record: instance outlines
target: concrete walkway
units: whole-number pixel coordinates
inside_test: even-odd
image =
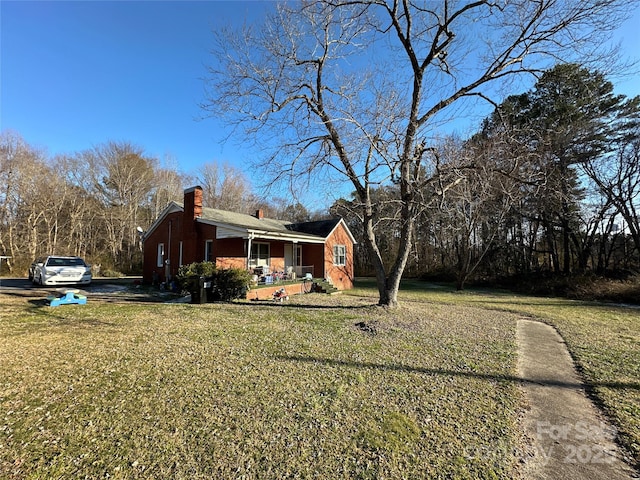
[[[520,319],[517,326],[517,338],[519,351],[518,370],[530,408],[525,415],[526,434],[532,439],[535,455],[526,465],[524,473],[525,479],[611,480],[639,478],[629,466],[623,462],[620,449],[614,442],[616,431],[603,417],[588,398],[563,340],[554,328],[541,322]]]

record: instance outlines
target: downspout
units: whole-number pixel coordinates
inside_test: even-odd
[[[170,220],[168,226],[168,240],[167,257],[165,261],[166,265],[165,272],[165,282],[169,282],[172,276],[171,273],[171,263],[170,259],[171,253],[171,242],[172,220]]]

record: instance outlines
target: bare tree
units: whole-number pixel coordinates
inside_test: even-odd
[[[441,172],[433,165],[427,165],[430,134],[453,105],[469,106],[463,101],[490,97],[513,76],[536,72],[559,59],[566,59],[605,43],[602,34],[617,27],[633,2],[622,0],[537,0],[441,2],[317,0],[289,6],[277,3],[277,10],[258,31],[247,27],[242,33],[222,30],[217,41],[216,64],[211,69],[211,88],[204,107],[246,127],[245,131],[265,148],[273,147],[268,165],[274,168],[275,178],[297,178],[334,172],[349,180],[360,202],[365,243],[375,267],[380,305],[396,306],[399,283],[412,246],[415,219],[421,208],[419,193],[427,183],[436,182]],[[374,205],[371,198],[372,187],[394,180],[400,191],[400,247],[390,265],[385,264],[374,225]]]
[[[442,221],[443,227],[439,233],[450,238],[455,261],[456,281],[456,288],[462,291],[467,281],[494,247],[497,237],[504,236],[505,220],[521,197],[522,189],[519,177],[524,175],[528,165],[518,156],[506,151],[513,143],[511,138],[498,135],[493,137],[478,135],[463,143],[451,138],[441,146],[442,156],[447,158],[447,164],[460,164],[468,167],[457,172],[457,179],[448,182],[449,190],[440,193],[441,199],[438,203],[437,215]]]
[[[251,189],[249,181],[241,171],[233,166],[227,163],[220,164],[216,162],[211,162],[204,165],[199,170],[198,180],[204,190],[204,204],[209,207],[224,210],[247,211],[251,203]]]
[[[23,263],[51,245],[46,241],[47,231],[42,225],[53,207],[48,193],[41,188],[42,184],[56,183],[58,179],[45,163],[43,153],[27,144],[21,136],[15,132],[3,131],[0,138],[0,251],[11,257],[15,264]]]
[[[640,206],[638,202],[640,195],[640,128],[636,128],[633,136],[621,139],[614,154],[585,164],[585,170],[591,179],[609,202],[613,205],[624,221],[638,253],[640,254]],[[640,102],[640,98],[636,99]]]
[[[183,200],[183,194],[184,186],[187,182],[185,176],[178,173],[177,169],[167,168],[157,168],[155,171],[152,192],[150,199],[148,217],[142,220],[144,227],[148,227],[160,214],[170,201],[180,202]]]
[[[110,254],[118,268],[132,269],[132,254],[139,254],[136,246],[138,242],[136,227],[140,225],[142,206],[148,205],[154,184],[154,170],[157,160],[145,156],[142,149],[126,142],[108,142],[84,153],[84,157],[91,166],[93,185],[93,193],[101,205],[100,213],[107,236]]]
[[[58,155],[49,163],[59,178],[56,188],[58,194],[54,203],[57,210],[60,235],[60,252],[86,257],[88,252],[97,253],[97,246],[103,239],[102,227],[99,217],[94,214],[99,210],[97,201],[92,195],[91,180],[92,176],[89,165],[81,155]]]

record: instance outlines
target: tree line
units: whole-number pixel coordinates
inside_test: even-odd
[[[140,273],[142,264],[142,246],[138,227],[145,231],[171,201],[183,202],[183,189],[198,183],[204,190],[203,204],[208,207],[251,213],[260,207],[270,217],[306,221],[316,215],[297,202],[291,203],[283,198],[266,198],[253,193],[248,179],[240,170],[228,164],[213,162],[202,165],[197,175],[191,176],[161,165],[158,159],[147,156],[142,148],[131,143],[109,141],[86,151],[50,157],[43,151],[28,144],[17,132],[3,131],[0,136],[0,255],[11,257],[2,266],[15,274],[25,274],[30,263],[39,256],[50,254],[81,256],[94,265],[94,272]]]
[[[613,93],[613,85],[601,74],[575,64],[561,64],[543,74],[532,90],[505,99],[470,138],[445,137],[427,151],[434,171],[422,173],[429,180],[419,194],[424,200],[414,219],[414,237],[405,274],[416,276],[439,274],[455,278],[459,289],[471,278],[497,278],[534,274],[557,274],[635,272],[640,268],[640,97],[630,99]],[[35,257],[48,253],[79,255],[104,269],[131,274],[141,271],[142,247],[136,227],[148,228],[170,201],[182,202],[184,188],[196,182],[204,187],[204,206],[250,213],[261,207],[268,216],[299,222],[335,214],[344,218],[357,239],[355,262],[357,275],[374,275],[362,221],[362,205],[356,196],[338,201],[326,212],[311,212],[298,203],[290,204],[281,198],[268,201],[252,192],[246,176],[234,166],[205,163],[195,178],[159,165],[159,160],[147,157],[143,149],[126,142],[110,142],[79,153],[50,157],[27,144],[15,131],[0,133],[0,251],[10,258],[10,268],[22,273]],[[402,244],[401,188],[396,180],[372,189],[373,220],[378,234],[380,255],[389,264]]]
[[[637,272],[640,267],[640,97],[630,99],[613,93],[613,85],[601,74],[575,64],[562,64],[544,73],[531,91],[507,97],[469,138],[445,137],[427,151],[434,171],[422,173],[430,179],[419,193],[422,207],[416,212],[414,234],[405,274],[410,276],[439,275],[455,279],[459,289],[471,279],[495,279],[532,274],[565,274]],[[34,258],[47,253],[79,255],[105,270],[138,274],[142,260],[142,247],[136,227],[148,228],[170,201],[182,202],[184,188],[198,182],[204,189],[204,206],[250,213],[261,207],[267,216],[296,222],[336,215],[344,217],[357,240],[355,259],[356,275],[375,275],[363,229],[362,204],[357,195],[336,202],[325,212],[311,212],[302,205],[279,198],[268,200],[255,194],[243,173],[231,165],[210,162],[202,166],[196,178],[159,165],[159,160],[146,156],[143,149],[126,142],[109,142],[86,151],[49,158],[41,151],[27,144],[16,132],[0,133],[0,252],[9,257],[12,270],[23,273]],[[378,249],[386,264],[391,264],[402,244],[401,188],[396,180],[372,189],[372,220],[378,233]]]
[[[561,64],[543,74],[532,89],[522,94],[509,96],[482,124],[480,130],[468,139],[451,137],[441,140],[429,153],[437,171],[420,195],[426,200],[415,218],[415,241],[412,246],[406,271],[415,276],[439,274],[455,279],[460,290],[470,278],[492,280],[536,274],[568,275],[594,273],[599,275],[636,273],[640,267],[640,96],[630,99],[613,93],[613,84],[602,75],[575,64]],[[401,201],[401,189],[394,183],[374,189],[374,221],[378,230],[388,232],[380,241],[380,250],[389,263],[400,247],[402,218],[397,207]],[[350,228],[362,236],[361,204],[354,198],[338,202],[332,210],[348,219]],[[359,244],[356,259],[358,271],[372,273],[368,251]]]
[[[564,135],[572,135],[571,127],[555,136],[545,131],[564,117],[531,111],[516,98],[503,106],[475,139],[439,139],[438,132],[480,105],[496,106],[523,81],[533,82],[555,64],[574,63],[605,72],[624,72],[625,63],[611,37],[637,5],[635,0],[568,0],[560,2],[539,0],[492,1],[309,0],[291,3],[277,2],[272,12],[250,27],[224,27],[216,30],[208,79],[204,110],[228,122],[247,145],[253,141],[265,155],[264,165],[277,178],[307,179],[330,178],[350,185],[355,195],[342,205],[352,214],[360,238],[358,262],[375,274],[380,306],[396,307],[400,281],[407,269],[441,267],[461,272],[461,279],[491,259],[497,245],[516,244],[505,260],[531,265],[550,263],[553,269],[568,271],[578,250],[585,252],[573,209],[585,203],[574,201],[573,190],[579,186],[571,175],[585,164],[571,148],[586,144],[574,137],[564,153],[560,150]],[[534,96],[545,92],[535,90],[521,98],[539,105]],[[490,206],[496,215],[486,222],[480,217]],[[554,192],[544,206],[533,199]],[[546,235],[546,245],[533,240]],[[506,222],[512,222],[511,231],[501,227]],[[522,190],[531,192],[528,198],[521,197]],[[518,109],[510,119],[509,107]],[[522,220],[513,214],[519,208]]]

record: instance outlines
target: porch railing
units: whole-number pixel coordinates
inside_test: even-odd
[[[309,274],[313,279],[314,275],[314,265],[305,266],[289,267],[283,271],[273,271],[268,267],[251,268],[250,270],[253,275],[253,282],[259,284],[271,284],[278,283],[283,281],[302,280]]]
[[[315,266],[312,265],[308,266],[301,266],[295,267],[295,271],[297,279],[298,278],[304,278],[308,272],[309,273],[310,273],[313,278],[314,276],[314,267]]]

